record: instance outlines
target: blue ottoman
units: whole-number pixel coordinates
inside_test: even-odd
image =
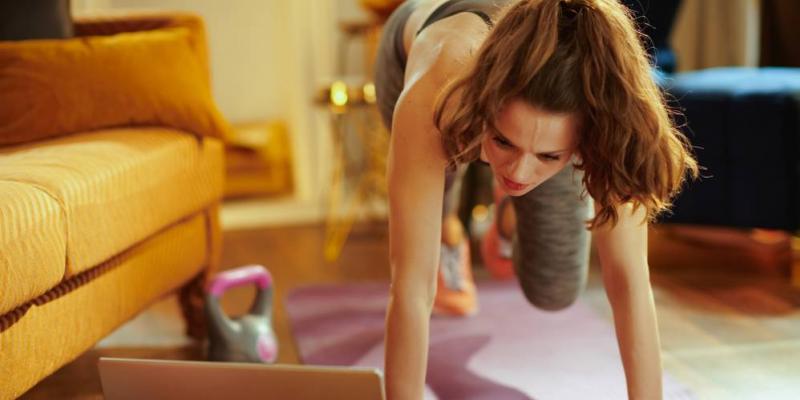
[[[681,109],[686,118],[678,121],[694,146],[700,164],[707,169],[701,172],[704,178],[687,185],[675,201],[674,214],[663,217],[662,222],[698,224],[753,228],[757,227],[796,231],[800,225],[800,68],[717,68],[693,72],[659,76],[659,82],[671,97],[672,106]]]

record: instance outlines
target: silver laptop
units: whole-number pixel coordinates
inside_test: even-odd
[[[171,400],[176,399],[289,399],[296,400],[327,399],[384,400],[383,377],[379,370],[366,368],[289,365],[156,360],[113,358],[101,358],[98,363],[103,390],[106,400],[149,399]]]

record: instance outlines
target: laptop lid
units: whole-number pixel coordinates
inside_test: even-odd
[[[327,399],[384,400],[382,373],[376,369],[352,367],[310,366],[299,365],[208,362],[111,358],[101,358],[98,363],[103,390],[106,400],[151,399],[167,400],[178,399],[280,399],[310,400]]]

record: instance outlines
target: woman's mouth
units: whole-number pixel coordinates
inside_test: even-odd
[[[505,186],[509,189],[513,191],[519,191],[525,188],[527,186],[526,185],[513,181],[505,177],[502,177],[502,181]]]

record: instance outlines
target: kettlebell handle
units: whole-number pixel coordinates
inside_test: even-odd
[[[272,286],[272,278],[270,273],[261,265],[251,265],[219,273],[212,281],[209,288],[209,293],[216,297],[220,297],[226,291],[231,288],[251,283],[255,283],[261,291]]]

